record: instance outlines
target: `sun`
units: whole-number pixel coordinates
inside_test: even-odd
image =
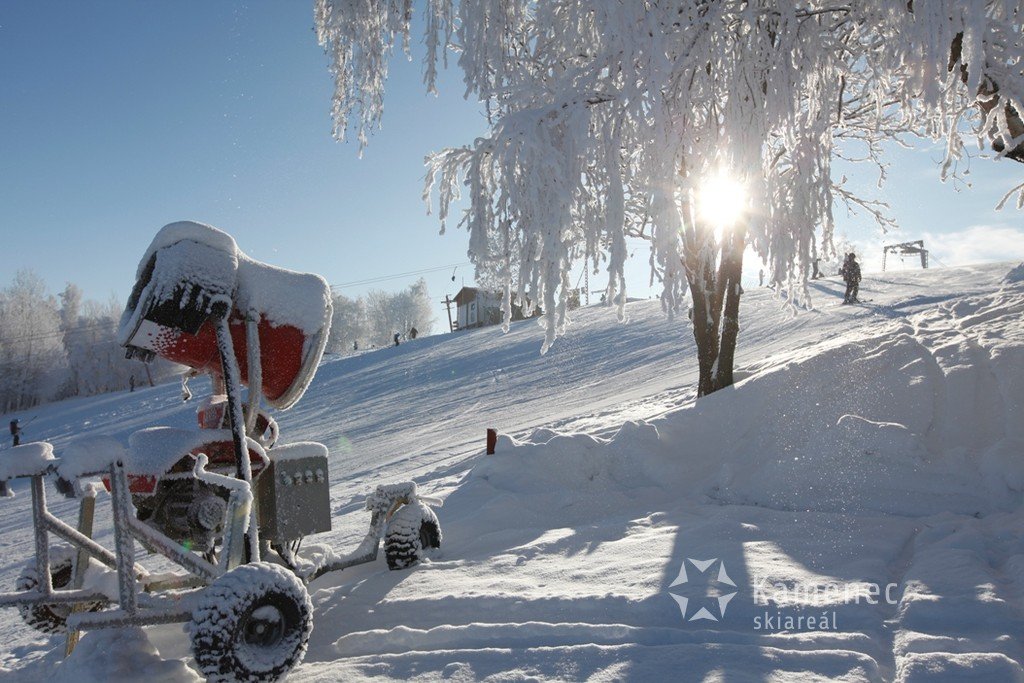
[[[745,212],[747,201],[744,185],[725,172],[719,172],[705,180],[700,187],[698,193],[698,211],[700,218],[710,224],[717,231],[734,226],[741,218]]]

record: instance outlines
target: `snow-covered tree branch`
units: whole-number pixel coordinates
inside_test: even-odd
[[[651,241],[651,271],[662,284],[662,302],[669,315],[683,312],[688,289],[701,369],[700,394],[731,384],[744,247],[748,245],[765,261],[773,284],[809,303],[808,277],[814,255],[832,253],[833,207],[837,201],[867,209],[884,226],[892,222],[883,206],[833,181],[831,163],[838,153],[880,164],[881,142],[909,135],[946,140],[945,177],[964,153],[964,134],[986,139],[998,156],[1024,161],[1024,30],[1020,0],[863,0],[840,3],[823,0],[689,0],[622,2],[615,0],[429,0],[423,4],[427,87],[432,89],[439,62],[457,54],[468,94],[485,102],[491,119],[490,133],[465,146],[441,151],[428,159],[427,197],[436,192],[442,227],[463,189],[470,207],[458,223],[469,231],[469,253],[479,270],[502,275],[510,298],[541,302],[548,327],[545,350],[564,327],[570,270],[577,261],[607,265],[609,301],[624,303],[625,235],[642,235]],[[316,0],[317,29],[336,78],[335,132],[341,137],[352,124],[362,144],[382,116],[388,57],[397,41],[408,45],[413,2]],[[721,205],[743,209],[729,221],[722,218]],[[709,195],[708,185],[734,189]]]

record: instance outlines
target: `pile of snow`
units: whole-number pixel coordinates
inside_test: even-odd
[[[556,435],[542,429],[524,444],[501,438],[496,458],[483,460],[471,474],[514,496],[568,496],[570,500],[593,498],[595,505],[609,505],[609,499],[648,497],[647,489],[724,503],[755,505],[777,509],[921,515],[949,511],[975,515],[1017,508],[1024,490],[1024,330],[1024,289],[1017,288],[943,304],[931,311],[860,330],[780,355],[745,382],[650,422],[628,422],[607,441],[586,434]]]
[[[310,584],[315,624],[305,661],[289,678],[298,681],[441,679],[666,679],[684,670],[686,679],[820,681],[1024,680],[1024,652],[1019,637],[1024,611],[1024,432],[1024,284],[1004,282],[1008,265],[906,273],[865,274],[862,306],[840,306],[844,284],[828,279],[813,282],[818,309],[793,315],[769,290],[752,288],[744,297],[737,386],[695,402],[692,337],[676,323],[667,323],[656,301],[631,304],[629,325],[620,325],[606,310],[584,309],[544,358],[536,353],[542,331],[531,321],[514,324],[506,337],[494,328],[447,335],[324,364],[304,401],[282,421],[284,440],[312,440],[329,445],[334,531],[309,539],[345,553],[358,545],[366,532],[365,496],[379,483],[413,479],[423,493],[442,496],[443,547],[409,571],[388,571],[384,561],[327,575]],[[186,427],[195,419],[171,386],[46,407],[33,427],[52,435],[58,455],[74,433],[96,429],[123,439],[142,426],[163,422]],[[45,681],[64,644],[59,638],[41,649],[37,637],[15,624],[6,629],[0,665],[25,681]],[[8,579],[33,552],[29,510],[9,506],[0,526]],[[169,662],[188,657],[188,640],[176,624],[145,630]],[[698,592],[724,573],[729,577],[727,610]],[[495,456],[483,456],[484,428],[503,431]],[[693,620],[699,606],[717,618]],[[99,541],[113,543],[98,521]],[[73,520],[72,505],[57,512]]]
[[[148,683],[186,683],[202,679],[181,660],[165,660],[151,643],[143,629],[134,626],[120,629],[107,629],[86,633],[81,639],[73,653],[56,668],[52,683],[126,683],[130,681],[144,681]]]

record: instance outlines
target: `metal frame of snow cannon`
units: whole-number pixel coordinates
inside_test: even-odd
[[[54,588],[51,581],[50,533],[117,573],[119,609],[75,614],[68,618],[68,628],[86,630],[130,625],[141,626],[189,621],[193,612],[187,591],[165,599],[151,594],[163,591],[198,589],[246,562],[242,558],[247,547],[245,526],[255,508],[255,500],[246,481],[206,471],[206,455],[198,455],[193,473],[197,479],[230,490],[222,552],[217,562],[213,563],[136,518],[130,490],[129,474],[124,462],[119,460],[104,469],[82,473],[81,478],[109,476],[115,551],[109,550],[51,513],[47,507],[44,480],[60,473],[60,459],[25,476],[31,479],[36,575],[42,578],[37,589],[0,594],[0,606],[112,603],[106,594],[87,590]],[[366,498],[365,509],[372,514],[369,530],[359,546],[351,553],[330,559],[302,574],[300,578],[310,581],[327,573],[377,560],[385,524],[400,507],[418,502],[439,506],[442,501],[418,495],[415,482],[403,482],[398,484],[380,485]],[[186,570],[187,574],[153,575],[135,561],[135,541]],[[253,439],[246,437],[247,447],[256,445]]]
[[[103,593],[79,589],[61,590],[53,587],[49,534],[53,534],[117,573],[119,610],[95,613],[85,612],[67,618],[70,628],[98,628],[128,625],[145,625],[186,621],[190,618],[190,610],[181,607],[181,594],[166,603],[153,600],[140,601],[140,594],[175,589],[196,588],[231,570],[231,556],[240,553],[225,553],[216,565],[193,553],[177,542],[135,518],[126,469],[122,461],[113,462],[108,469],[83,473],[82,477],[109,476],[115,548],[113,552],[52,514],[47,507],[44,481],[48,476],[60,474],[60,459],[23,476],[30,478],[34,532],[36,589],[0,594],[0,606],[108,603],[112,600]],[[199,478],[230,489],[227,518],[236,521],[225,529],[225,546],[241,548],[242,525],[252,504],[246,486],[237,480],[205,471],[206,456],[199,456],[194,473]],[[152,575],[135,561],[135,540],[185,569],[189,574],[173,575]],[[86,506],[86,495],[82,496],[82,507]],[[175,603],[180,609],[169,609]]]
[[[436,547],[440,542],[440,525],[428,505],[440,505],[440,501],[419,496],[414,482],[380,486],[366,498],[366,509],[372,513],[370,529],[355,551],[341,557],[330,551],[319,562],[297,561],[296,553],[274,546],[285,567],[260,562],[270,546],[270,538],[261,539],[261,496],[280,493],[286,498],[302,484],[328,485],[326,450],[322,445],[323,471],[290,472],[285,469],[310,457],[289,458],[287,445],[264,451],[259,439],[260,400],[264,397],[271,406],[286,408],[295,403],[311,380],[322,354],[331,313],[327,308],[320,338],[312,340],[275,327],[257,307],[237,306],[239,281],[252,282],[253,270],[243,278],[231,270],[207,289],[204,282],[171,280],[171,297],[156,298],[159,277],[161,249],[172,249],[188,239],[216,254],[219,245],[202,244],[205,237],[232,248],[223,260],[235,269],[244,257],[226,234],[198,224],[184,224],[186,236],[174,241],[164,234],[172,224],[159,233],[140,267],[139,277],[125,312],[119,337],[131,357],[149,360],[158,355],[208,373],[224,384],[226,416],[235,459],[233,477],[207,470],[207,451],[170,449],[180,469],[160,469],[163,475],[216,487],[228,495],[221,521],[220,554],[204,556],[140,518],[134,488],[139,479],[161,479],[138,467],[139,453],[134,449],[83,467],[71,457],[52,461],[37,471],[18,474],[31,477],[38,587],[0,596],[0,606],[45,607],[70,604],[85,610],[116,603],[118,607],[101,611],[76,611],[66,617],[67,628],[74,630],[189,622],[195,653],[198,629],[219,627],[226,581],[239,571],[247,575],[244,583],[276,571],[291,577],[290,595],[297,615],[311,624],[309,601],[303,584],[321,575],[377,559],[383,536],[389,567],[408,566],[409,547]],[[47,511],[43,478],[63,471],[64,478],[74,478],[77,489],[81,478],[103,476],[111,494],[114,540],[113,553]],[[53,588],[49,539],[51,532],[78,549],[77,558],[92,557],[118,574],[118,599],[89,590]],[[135,542],[179,565],[186,572],[154,575],[135,562]],[[218,661],[202,663],[197,652],[197,661],[206,675],[218,675]],[[402,521],[404,534],[389,545],[391,527]],[[264,461],[257,477],[253,477],[252,452]],[[302,655],[304,644],[283,667],[286,673]],[[421,524],[419,539],[408,533],[410,520]],[[264,338],[291,347],[264,347]],[[194,465],[185,472],[179,465],[193,456]],[[201,265],[209,266],[210,254],[199,254]],[[330,526],[329,499],[325,499],[327,530]],[[197,434],[218,435],[212,429],[199,429]],[[433,536],[422,534],[428,523],[433,526]],[[249,385],[248,401],[243,400],[243,385]],[[76,584],[84,569],[74,568]],[[270,267],[248,261],[248,268]]]

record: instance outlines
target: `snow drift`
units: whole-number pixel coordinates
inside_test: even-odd
[[[703,496],[720,503],[750,504],[784,510],[870,511],[909,515],[933,514],[944,510],[974,515],[1017,507],[1024,485],[1024,343],[1024,287],[1015,286],[990,295],[960,299],[939,305],[935,310],[887,322],[805,348],[778,354],[740,384],[652,421],[628,422],[606,441],[586,434],[560,435],[542,429],[522,443],[506,437],[499,441],[499,458],[481,461],[471,475],[516,495],[545,493],[634,497],[638,489],[661,489],[679,496]]]
[[[687,679],[821,681],[1024,680],[1024,551],[1024,426],[1024,282],[1010,282],[1008,265],[866,276],[863,306],[828,306],[842,297],[841,282],[815,281],[817,310],[793,313],[761,288],[745,295],[738,385],[694,403],[690,341],[683,330],[665,320],[656,302],[631,304],[630,323],[622,327],[606,310],[580,310],[567,334],[542,358],[536,353],[541,331],[531,322],[514,325],[506,337],[493,328],[426,339],[323,364],[302,405],[281,420],[284,438],[329,444],[335,531],[318,540],[342,547],[358,542],[364,529],[363,497],[379,480],[413,478],[423,492],[443,496],[444,545],[423,565],[394,573],[381,563],[321,578],[310,586],[315,625],[305,660],[291,681],[442,679],[618,680],[667,678],[685,670]],[[159,421],[185,427],[195,418],[170,387],[49,406],[33,428],[50,431],[58,458],[76,432],[98,431],[119,437]],[[48,653],[19,625],[11,625],[0,664],[23,680],[44,680],[73,663],[59,664],[64,643],[51,640]],[[727,568],[736,593],[716,621],[696,620],[670,594],[689,595],[694,608],[702,598],[673,583],[687,566],[692,589],[705,588],[692,559]],[[11,508],[0,521],[0,543],[8,550],[0,569],[9,578],[32,553],[28,510]],[[144,632],[162,660],[174,666],[189,659],[180,629],[159,626]],[[828,613],[830,629],[779,625],[779,619]],[[482,455],[486,426],[502,429],[496,456]]]

